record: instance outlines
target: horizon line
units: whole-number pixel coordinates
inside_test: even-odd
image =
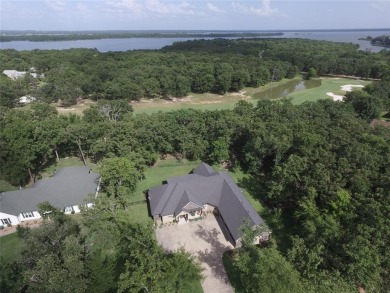
[[[21,32],[290,32],[305,31],[303,32],[312,31],[373,31],[390,31],[390,28],[353,28],[355,29],[347,28],[341,28],[337,29],[284,29],[271,29],[267,30],[259,29],[261,30],[253,29],[239,29],[241,30],[233,29],[190,29],[186,30],[180,29],[179,30],[173,29],[137,29],[133,30],[119,29],[103,29],[67,30],[61,30],[63,29],[55,30],[27,29],[0,29],[0,32],[18,31]]]

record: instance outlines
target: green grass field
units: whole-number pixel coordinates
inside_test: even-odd
[[[5,262],[3,263],[10,263],[16,260],[17,260],[20,255],[21,251],[21,244],[19,239],[16,233],[15,233],[0,237],[0,260]]]
[[[170,159],[160,160],[153,166],[146,169],[145,174],[145,179],[139,182],[134,196],[134,201],[137,201],[145,199],[145,193],[149,188],[154,187],[161,185],[163,181],[171,177],[188,174],[189,172],[199,164],[199,161],[190,161],[184,160],[181,162],[173,158],[168,158]]]
[[[169,100],[160,99],[144,100],[140,102],[133,102],[134,114],[148,114],[155,113],[159,111],[167,111],[192,108],[202,110],[214,110],[233,109],[237,102],[241,100],[245,100],[256,105],[258,99],[252,97],[257,94],[269,91],[274,88],[278,88],[289,83],[293,80],[301,80],[302,76],[298,76],[293,79],[284,79],[277,82],[273,82],[261,87],[255,88],[248,87],[243,89],[240,93],[228,93],[221,95],[207,93],[201,94],[191,93],[185,98]],[[330,92],[339,95],[344,95],[345,91],[341,91],[340,86],[348,84],[357,85],[367,85],[371,81],[342,78],[334,78],[322,77],[322,86],[315,88],[301,91],[290,94],[288,97],[293,99],[292,104],[300,104],[306,101],[316,101],[320,99],[332,99],[325,93]],[[83,110],[87,109],[96,102],[86,99],[79,104],[66,108],[56,106],[59,113],[65,115],[72,113],[73,114],[82,115]],[[31,109],[31,105],[27,105],[17,109],[26,110]]]
[[[147,169],[145,173],[145,179],[140,182],[133,197],[129,201],[134,202],[145,200],[146,193],[149,188],[158,186],[159,185],[168,178],[187,174],[198,165],[201,161],[189,161],[185,160],[181,162],[173,158],[158,161],[154,166]],[[229,172],[234,181],[239,185],[249,202],[254,206],[255,210],[261,214],[264,210],[264,209],[258,199],[258,195],[254,195],[253,192],[246,189],[245,184],[241,184],[247,176],[241,170],[237,169]],[[149,216],[148,208],[146,203],[142,203],[133,205],[128,208],[129,212],[129,216],[132,222],[143,223],[151,223],[151,219]],[[219,171],[227,171],[220,165],[213,165],[214,170]]]
[[[2,192],[16,190],[19,188],[11,185],[11,184],[4,180],[0,179],[0,192]]]
[[[201,161],[192,161],[184,160],[181,162],[173,158],[169,158],[164,160],[159,160],[154,166],[147,169],[145,173],[145,179],[139,183],[135,193],[130,202],[133,202],[145,200],[145,193],[148,189],[159,185],[168,178],[187,174],[198,165]],[[16,233],[0,238],[0,256],[3,257],[4,262],[11,262],[17,259],[20,254],[20,242]],[[139,203],[129,206],[127,215],[130,222],[144,224],[149,224],[153,222],[149,216],[147,202]],[[233,171],[229,171],[229,173],[242,189],[244,194],[258,212],[261,213],[264,209],[259,202],[251,192],[245,189],[244,185],[239,183],[248,176],[238,169],[237,169]],[[53,166],[46,170],[47,174],[51,174],[55,167],[59,168],[67,166],[82,165],[82,162],[76,158],[62,159],[56,166]],[[200,282],[188,284],[183,290],[184,293],[202,293],[203,291]],[[219,171],[227,171],[220,165],[213,165],[214,170]]]
[[[325,93],[331,92],[337,95],[345,95],[346,92],[341,90],[341,86],[349,84],[352,85],[366,85],[372,82],[369,81],[359,80],[340,78],[322,78],[322,83],[320,87],[299,91],[288,95],[288,98],[292,98],[292,103],[296,105],[302,104],[307,101],[316,101],[322,99],[333,99]]]
[[[54,163],[47,167],[41,172],[41,176],[44,178],[53,176],[55,171],[61,168],[72,166],[84,166],[83,161],[76,157],[67,157],[65,158],[60,158],[60,161]],[[92,171],[96,172],[96,165],[91,163],[92,162],[87,162],[90,167],[94,170]]]
[[[239,93],[227,93],[224,95],[219,95],[207,93],[203,94],[198,94],[190,93],[190,98],[178,99],[174,101],[169,101],[157,99],[134,103],[133,104],[135,114],[140,114],[144,113],[148,114],[160,111],[166,111],[192,108],[202,110],[212,110],[233,109],[238,101],[243,100],[256,104],[258,99],[251,97],[257,94],[268,91],[273,88],[278,88],[289,83],[293,80],[300,80],[302,77],[297,77],[293,79],[285,79],[278,82],[271,83],[257,88],[245,88]],[[321,78],[322,82],[320,87],[299,91],[286,96],[289,98],[293,98],[292,103],[297,105],[307,101],[316,101],[322,99],[330,99],[332,98],[325,93],[331,92],[337,95],[344,95],[346,91],[342,91],[340,87],[347,84],[356,85],[366,85],[370,83],[370,81],[341,78]]]
[[[188,174],[191,170],[197,166],[198,162],[192,162],[184,160],[183,162],[179,162],[178,160],[174,159],[159,160],[154,166],[146,169],[145,174],[145,179],[139,182],[135,192],[133,196],[132,195],[128,202],[137,202],[142,201],[146,199],[146,193],[149,188],[161,185],[163,181],[171,177]],[[130,221],[134,223],[147,224],[152,223],[152,219],[149,215],[148,206],[146,202],[144,203],[139,203],[132,205],[128,206],[128,216]]]

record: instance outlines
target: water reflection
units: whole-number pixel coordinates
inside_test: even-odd
[[[260,92],[253,95],[254,100],[255,99],[275,99],[287,97],[291,93],[307,89],[309,89],[321,86],[321,80],[317,79],[315,80],[292,80],[284,84],[274,86],[263,92]]]

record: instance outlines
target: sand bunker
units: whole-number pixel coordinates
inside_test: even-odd
[[[331,97],[332,97],[334,101],[342,101],[344,97],[345,96],[337,95],[336,95],[331,92],[327,92],[326,94]]]
[[[340,87],[342,91],[348,92],[352,91],[354,87],[357,88],[362,88],[365,86],[363,85],[352,85],[348,84]],[[332,97],[334,101],[343,101],[344,96],[338,95],[336,95],[331,92],[327,92],[326,94],[331,97]]]
[[[57,110],[61,112],[62,111],[72,111],[76,109],[74,108],[65,108],[57,107]]]
[[[353,87],[358,88],[362,88],[365,86],[363,85],[343,85],[342,87],[341,85],[341,90],[348,92],[353,90]]]

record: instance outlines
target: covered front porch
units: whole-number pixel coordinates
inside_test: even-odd
[[[200,218],[204,215],[204,213],[202,209],[198,209],[200,210],[189,211],[191,212],[184,211],[179,214],[176,218],[176,220],[179,224],[186,223],[189,221],[191,221]]]

